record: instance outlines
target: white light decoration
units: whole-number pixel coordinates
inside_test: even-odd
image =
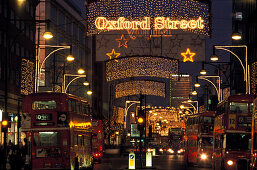
[[[34,92],[34,81],[35,77],[34,72],[34,63],[26,59],[22,59],[21,64],[21,94],[26,95],[30,94]]]
[[[133,81],[121,83],[116,85],[115,90],[115,97],[118,98],[133,95],[140,95],[138,94],[147,95],[151,95],[163,97],[165,98],[165,83],[153,81],[145,81],[141,80],[143,81]]]
[[[177,79],[177,77],[173,77],[170,75],[177,75],[178,73],[178,60],[170,58],[161,57],[149,56],[132,56],[130,57],[119,57],[121,58],[106,61],[106,79],[107,81],[111,81],[125,78],[136,77],[153,77],[166,78]]]
[[[154,0],[156,1],[148,0],[99,0],[96,2],[90,3],[88,8],[89,34],[99,33],[103,31],[118,30],[147,30],[149,34],[156,30],[164,30],[163,34],[166,30],[177,30],[181,29],[185,31],[193,32],[199,34],[209,35],[210,26],[209,25],[209,17],[210,7],[208,3],[200,2],[196,0]],[[159,34],[162,34],[160,31]]]

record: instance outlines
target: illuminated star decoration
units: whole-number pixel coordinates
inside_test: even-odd
[[[120,39],[116,39],[117,43],[118,41],[119,43],[118,49],[119,48],[123,46],[127,48],[127,44],[128,40],[127,38],[126,40],[123,34],[122,35]]]
[[[189,48],[188,47],[185,53],[181,53],[182,56],[184,57],[183,62],[189,61],[194,62],[193,57],[193,55],[194,57],[196,53],[191,52],[193,53],[191,53]]]
[[[120,56],[120,53],[115,53],[115,50],[113,48],[111,53],[106,53],[107,56],[109,56],[109,59],[115,58],[119,58],[117,57]],[[114,60],[117,61],[119,60]],[[115,57],[112,57],[113,56]]]

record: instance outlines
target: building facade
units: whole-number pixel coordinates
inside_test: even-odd
[[[86,8],[83,0],[76,1],[62,0],[58,0],[54,1],[49,1],[41,2],[37,7],[36,15],[38,20],[46,20],[50,22],[48,24],[37,27],[37,32],[39,36],[45,31],[51,31],[53,34],[53,38],[49,40],[39,39],[39,45],[43,47],[40,48],[39,57],[39,68],[43,64],[42,68],[40,71],[41,73],[39,79],[39,91],[57,91],[61,92],[64,81],[64,74],[78,74],[77,71],[80,68],[84,69],[87,76],[87,78],[81,78],[71,83],[67,89],[67,92],[83,97],[90,99],[86,92],[91,87],[83,87],[83,82],[87,81],[91,82],[92,72],[91,74],[92,67],[90,54],[87,49],[86,42],[86,19],[85,21]],[[70,46],[70,48],[60,50],[54,53],[43,63],[44,58],[54,50],[58,48],[44,47],[44,45],[66,46]],[[66,56],[70,54],[74,55],[75,60],[72,62],[66,62]],[[65,87],[74,77],[66,76],[65,83]]]
[[[22,98],[24,94],[25,95],[33,92],[33,76],[34,70],[33,70],[35,59],[34,61],[35,53],[35,29],[36,25],[35,18],[35,11],[38,1],[30,0],[19,2],[15,0],[2,0],[0,3],[0,19],[1,23],[0,30],[0,111],[0,122],[4,119],[8,119],[11,125],[8,132],[7,140],[17,144],[17,116],[21,109]],[[0,143],[3,144],[3,133],[1,133]]]
[[[256,85],[257,79],[256,75],[257,75],[256,71],[257,59],[257,48],[255,44],[257,43],[257,21],[256,17],[257,9],[257,2],[249,0],[250,1],[237,0],[233,0],[233,30],[238,32],[242,34],[242,40],[238,41],[234,40],[233,43],[235,45],[246,45],[248,49],[248,55],[247,53],[248,62],[250,69],[251,88],[251,92],[252,94],[256,94]],[[242,93],[242,88],[238,85],[244,84],[241,77],[240,81],[235,80],[234,78],[233,85],[236,93]],[[235,72],[234,77],[240,75],[238,76],[243,75],[243,72],[239,63],[235,61],[235,67],[234,65]],[[241,50],[237,51],[242,60],[245,61],[245,52]]]

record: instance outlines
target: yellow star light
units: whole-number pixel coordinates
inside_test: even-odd
[[[122,35],[120,39],[116,39],[117,42],[119,42],[118,48],[122,47],[123,46],[127,48],[127,44],[128,40],[127,38],[126,40],[123,34]]]
[[[113,48],[111,53],[106,53],[107,56],[109,56],[109,59],[116,58],[118,58],[119,55],[120,57],[120,53],[116,53],[114,49]],[[113,56],[115,57],[112,57]]]
[[[193,55],[194,57],[196,53],[191,52],[193,53],[191,53],[189,48],[188,47],[185,53],[181,53],[182,56],[184,57],[183,62],[189,61],[194,62],[193,57]]]

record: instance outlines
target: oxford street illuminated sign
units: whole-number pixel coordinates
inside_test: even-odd
[[[105,17],[97,17],[95,21],[95,25],[97,29],[102,30],[109,30],[107,31],[114,30],[140,30],[138,29],[145,30],[150,30],[151,28],[151,19],[150,17],[146,17],[145,16],[143,20],[128,20],[124,17],[120,17],[116,20],[109,20]],[[166,29],[170,29],[174,30],[181,29],[204,29],[204,21],[200,16],[198,19],[186,20],[172,20],[171,18],[167,17],[157,17],[155,18],[154,19],[154,26],[153,28],[157,30]]]

